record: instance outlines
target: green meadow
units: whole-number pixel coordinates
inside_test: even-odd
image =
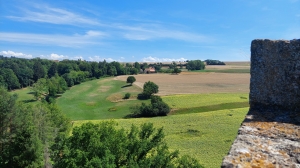
[[[149,100],[137,100],[137,96],[143,90],[135,85],[131,86],[122,81],[116,80],[113,78],[103,78],[82,83],[71,88],[55,100],[59,107],[73,122],[73,126],[78,126],[86,122],[90,122],[97,123],[106,120],[113,120],[119,124],[119,127],[129,128],[133,124],[139,125],[146,122],[152,122],[156,128],[163,127],[166,141],[171,150],[178,149],[181,154],[188,154],[198,159],[200,163],[207,167],[220,167],[223,158],[227,153],[237,134],[238,129],[248,110],[248,93],[225,93],[203,94],[195,94],[173,95],[163,96],[162,98],[172,109],[171,113],[165,117],[143,118],[137,118],[125,119],[126,116],[131,113],[130,107],[141,104],[143,102],[149,102]],[[19,94],[19,100],[25,103],[34,104],[35,102],[30,89],[26,88],[12,92]],[[128,100],[122,99],[127,92],[132,96]]]
[[[114,121],[118,123],[121,128],[129,129],[132,124],[139,125],[146,122],[152,122],[156,128],[164,127],[165,139],[171,150],[179,149],[180,154],[187,154],[192,156],[199,160],[200,163],[206,167],[212,167],[210,168],[220,167],[223,158],[228,152],[237,134],[238,129],[248,110],[248,108],[240,108],[236,109],[221,110],[201,113],[186,114],[178,115],[170,115],[166,117],[143,118],[125,119],[115,119]],[[89,120],[81,120],[83,121],[75,121],[73,126],[78,126],[85,122],[89,122]],[[96,123],[103,121],[104,120],[90,120],[91,122]]]

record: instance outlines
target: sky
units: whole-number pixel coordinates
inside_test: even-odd
[[[33,58],[37,57],[56,60],[68,59],[94,61],[101,61],[136,62],[160,62],[215,59],[222,61],[250,61],[250,47],[252,39],[270,39],[274,40],[283,39],[289,40],[300,38],[300,0],[175,0],[88,0],[84,1],[80,0],[0,0],[0,55],[24,58]]]

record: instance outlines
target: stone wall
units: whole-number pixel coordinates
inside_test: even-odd
[[[300,105],[300,40],[283,41],[283,40],[274,41],[270,40],[253,40],[251,44],[251,69],[250,92],[250,104],[251,108],[255,108],[262,105],[271,106],[275,106],[280,107],[283,109],[290,109],[292,110],[299,109]]]
[[[300,39],[287,41],[281,40],[274,40],[253,40],[251,44],[251,68],[250,91],[250,109],[239,130],[238,135],[231,148],[228,155],[224,159],[221,167],[239,168],[256,167],[289,167],[300,168]]]

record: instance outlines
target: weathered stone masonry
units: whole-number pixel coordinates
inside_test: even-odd
[[[287,41],[281,40],[274,40],[253,40],[251,44],[251,68],[250,91],[250,108],[246,117],[239,130],[238,135],[232,146],[228,155],[223,159],[222,167],[291,167],[300,168],[300,39]]]

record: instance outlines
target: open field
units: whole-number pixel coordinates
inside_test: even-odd
[[[249,93],[250,74],[246,73],[205,73],[187,72],[183,72],[179,75],[163,74],[143,74],[135,75],[136,81],[134,84],[142,88],[144,83],[144,82],[151,81],[155,83],[159,86],[159,95],[185,94],[206,93]],[[118,76],[115,78],[122,81],[126,81],[126,80],[128,76]]]
[[[113,119],[118,122],[120,127],[128,128],[133,124],[139,125],[146,122],[152,122],[155,127],[164,127],[164,131],[166,136],[166,141],[171,150],[179,149],[181,154],[188,154],[198,159],[200,163],[207,167],[219,167],[223,158],[227,153],[237,133],[238,129],[248,110],[248,98],[250,74],[244,73],[184,72],[178,75],[162,74],[144,74],[134,75],[137,80],[133,86],[128,86],[125,82],[128,76],[120,76],[89,81],[72,87],[68,90],[60,97],[56,101],[61,110],[73,121],[74,126],[78,126],[85,122],[91,121],[95,123]],[[146,100],[141,101],[136,99],[137,94],[142,92],[143,83],[150,80],[159,85],[159,94],[162,98],[172,109],[171,115],[164,117],[127,119],[121,119],[130,113],[130,106],[144,102],[150,102]],[[26,103],[32,103],[33,96],[30,93],[30,89],[26,88],[12,92],[19,94],[20,99]],[[122,100],[123,97],[128,91],[132,96],[130,100]]]
[[[116,80],[112,78],[104,78],[104,79],[89,81],[73,87],[67,91],[57,100],[57,104],[66,115],[73,120],[82,120],[103,119],[122,118],[131,112],[129,108],[132,105],[141,103],[141,101],[136,100],[137,94],[143,90],[135,86],[128,86],[125,82]],[[124,100],[122,99],[127,92],[131,93],[133,98],[128,100]]]
[[[128,130],[132,124],[139,125],[146,122],[152,122],[156,128],[163,127],[166,141],[171,150],[179,149],[181,154],[187,154],[192,156],[199,160],[200,163],[209,168],[220,167],[223,158],[229,150],[231,145],[235,138],[239,127],[244,118],[249,108],[240,108],[236,109],[224,110],[190,114],[186,115],[173,115],[165,117],[146,118],[130,119],[119,119],[113,120],[119,123],[120,128],[121,126]],[[75,121],[73,126],[78,126],[87,121],[87,120],[83,121]],[[93,123],[97,123],[104,120],[92,120]]]

